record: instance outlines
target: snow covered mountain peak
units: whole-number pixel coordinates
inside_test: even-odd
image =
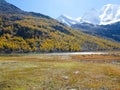
[[[74,25],[72,24],[86,23],[90,23],[96,25],[105,25],[113,23],[120,21],[120,5],[112,4],[106,4],[108,5],[104,5],[100,10],[96,10],[95,8],[90,9],[90,10],[83,14],[83,16],[75,19],[66,15],[61,15],[61,16],[57,18],[57,20],[69,26]]]
[[[119,21],[120,21],[120,5],[110,4],[106,4],[108,5],[104,5],[100,12],[100,16],[99,16],[101,20],[101,23],[99,24],[108,24],[114,22],[112,23]]]

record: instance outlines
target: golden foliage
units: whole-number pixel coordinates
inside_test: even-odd
[[[115,42],[113,42],[92,36],[88,35],[76,30],[74,30],[70,28],[63,25],[55,20],[51,19],[36,17],[21,15],[10,14],[8,15],[1,15],[0,18],[0,51],[3,52],[50,52],[73,51],[88,51],[93,50],[91,51],[98,50],[107,50],[120,49],[120,44]]]

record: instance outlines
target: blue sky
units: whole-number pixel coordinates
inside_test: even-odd
[[[75,18],[82,16],[84,13],[92,8],[94,8],[98,9],[102,8],[103,5],[108,4],[119,4],[120,6],[120,0],[5,0],[8,2],[15,5],[23,10],[28,11],[32,11],[40,13],[51,16],[51,17],[56,18],[62,14],[68,15]]]

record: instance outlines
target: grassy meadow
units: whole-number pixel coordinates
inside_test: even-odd
[[[120,53],[116,52],[118,54],[112,53],[108,55],[45,55],[43,54],[39,55],[40,54],[34,55],[8,55],[0,56],[0,90],[120,90]]]

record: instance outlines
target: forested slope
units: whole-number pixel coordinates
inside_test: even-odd
[[[118,49],[120,48],[120,44],[118,43],[113,42],[105,40],[92,36],[88,35],[76,30],[74,30],[65,26],[62,24],[51,18],[47,19],[49,18],[35,17],[30,15],[14,14],[1,14],[0,17],[0,52],[41,52],[53,52],[72,51],[82,51],[105,50]]]

